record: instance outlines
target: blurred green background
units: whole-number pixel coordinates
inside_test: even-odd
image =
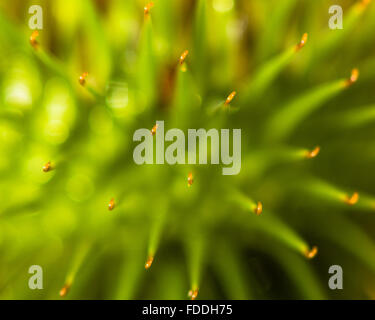
[[[0,2],[0,299],[58,299],[60,290],[65,286],[67,299],[187,299],[189,290],[199,289],[198,299],[375,299],[375,200],[374,179],[375,145],[373,124],[375,119],[375,5],[369,1],[285,0],[155,0],[148,13],[143,12],[146,1],[95,0],[64,0],[36,1],[15,0]],[[157,120],[165,120],[166,130],[173,128],[242,128],[242,170],[238,176],[222,176],[221,165],[136,165],[133,160],[133,132],[140,128],[152,128]],[[43,7],[43,28],[39,32],[37,49],[30,44],[29,7],[36,4]],[[344,270],[344,290],[329,290],[328,267],[339,264]],[[328,8],[336,3],[344,9],[343,30],[330,30]],[[41,265],[44,273],[43,290],[29,290],[30,265]],[[359,192],[359,202],[352,206],[346,203],[353,192]],[[223,103],[232,90],[238,93],[228,107]],[[359,69],[358,82],[348,80],[353,68]],[[253,210],[259,200],[265,209],[258,217]],[[305,257],[314,245],[319,248],[313,260]],[[179,65],[179,57],[186,50],[190,50],[183,65]],[[310,159],[308,154],[318,145],[321,153]],[[80,85],[78,78],[84,72],[88,72],[85,85]],[[188,189],[187,175],[193,172],[194,184]],[[304,33],[308,33],[307,44],[297,47]],[[41,169],[50,160],[54,170],[45,172]],[[151,268],[144,270],[149,256],[155,257]],[[114,210],[107,210],[112,197],[115,203]]]

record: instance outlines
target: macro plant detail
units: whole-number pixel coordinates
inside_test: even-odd
[[[269,0],[222,0],[156,1],[44,0],[38,3],[43,9],[43,30],[30,30],[27,23],[30,2],[20,1],[0,3],[1,80],[0,99],[0,198],[0,299],[298,299],[375,298],[375,251],[374,226],[375,200],[373,164],[375,160],[373,126],[375,118],[374,69],[375,5],[370,1],[342,1],[344,27],[332,30],[328,26],[330,4],[325,1]],[[155,142],[163,128],[158,123],[163,120],[166,132],[176,127],[183,132],[193,129],[241,130],[241,170],[235,175],[222,175],[222,164],[212,161],[219,153],[210,136],[207,141],[206,165],[201,164],[202,151],[197,146],[195,163],[188,161],[192,153],[185,142],[184,164],[136,164],[132,153],[137,146],[132,136],[139,128],[147,128],[148,138]],[[328,285],[329,267],[338,264],[344,271],[343,290],[331,290]],[[28,289],[28,270],[31,265],[43,266],[43,289]],[[232,139],[228,139],[230,153],[234,150]],[[152,160],[157,159],[157,150],[152,148]]]

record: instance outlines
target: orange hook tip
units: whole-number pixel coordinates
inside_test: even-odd
[[[359,75],[359,71],[356,67],[355,69],[353,69],[351,73],[350,80],[351,83],[355,83],[358,79]]]
[[[79,83],[83,86],[85,85],[87,76],[88,76],[88,72],[84,72],[83,74],[82,72],[82,76],[81,74],[79,78]]]
[[[187,51],[186,49],[181,55],[179,61],[180,65],[182,65],[185,61],[189,53],[188,49]]]
[[[351,197],[347,196],[346,196],[344,201],[345,201],[346,204],[351,205],[351,206],[356,204],[358,202],[359,198],[359,194],[356,192],[355,191]]]
[[[60,297],[65,297],[69,291],[70,287],[70,285],[69,284],[65,284],[62,289],[61,289],[59,293]]]
[[[150,10],[154,7],[154,3],[152,2],[151,2],[147,4],[146,5],[144,8],[144,12],[145,16],[148,16],[150,12]]]
[[[371,0],[362,0],[361,4],[363,7],[364,8],[368,6],[371,2]]]
[[[257,205],[254,210],[255,214],[258,216],[262,213],[263,209],[262,203],[258,201]]]
[[[303,48],[307,42],[308,38],[308,34],[306,33],[304,33],[302,37],[300,42],[296,45],[296,49],[297,51]]]
[[[197,298],[198,294],[198,289],[193,290],[193,289],[189,291],[188,294],[188,296],[192,299],[190,300],[195,300]]]
[[[225,102],[225,105],[229,105],[232,101],[236,95],[237,94],[236,91],[233,91],[227,98]]]
[[[312,259],[316,256],[318,252],[318,248],[317,246],[313,246],[311,250],[307,250],[305,253],[306,258],[311,259]]]
[[[187,177],[188,183],[188,187],[190,187],[193,183],[193,175],[191,171],[188,175],[188,179]]]
[[[52,170],[52,166],[50,161],[48,161],[43,167],[43,169],[42,167],[43,172],[48,172]]]
[[[345,85],[348,87],[352,85],[356,82],[357,82],[359,75],[359,70],[356,68],[354,68],[351,72],[350,78],[345,81]]]
[[[115,207],[115,203],[114,198],[112,198],[109,203],[108,206],[108,210],[112,211]]]
[[[306,154],[306,158],[311,159],[311,158],[315,158],[319,153],[320,151],[320,147],[318,146],[316,147],[312,150],[307,152]]]
[[[155,124],[153,128],[151,130],[151,134],[154,136],[156,133],[158,126],[158,124]]]
[[[145,268],[146,270],[150,268],[153,262],[154,258],[155,257],[149,256],[145,264]]]
[[[31,35],[30,38],[30,43],[35,49],[37,48],[39,44],[36,39],[39,35],[39,34],[38,30],[34,30]]]

